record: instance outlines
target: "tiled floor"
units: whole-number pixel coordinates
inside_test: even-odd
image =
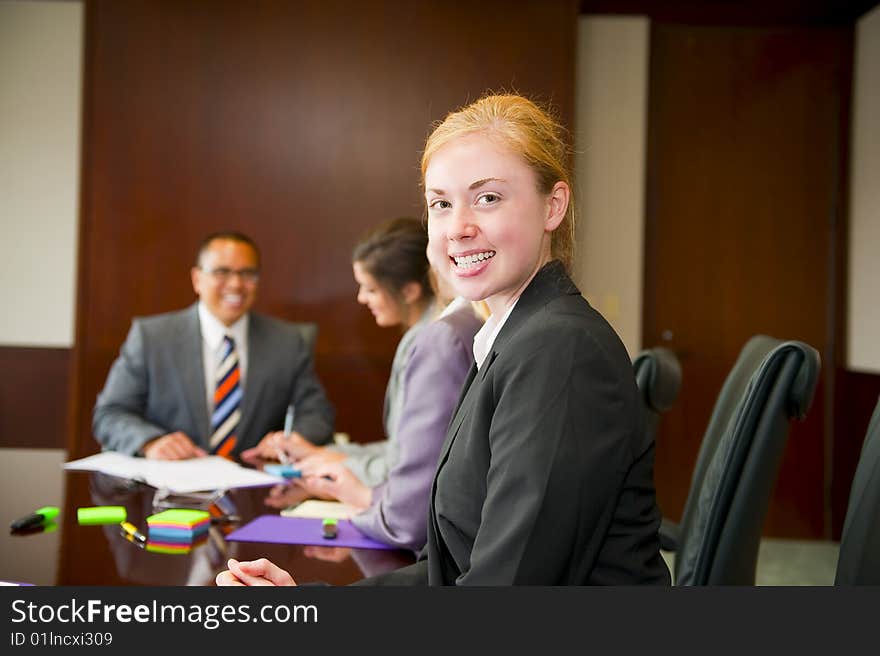
[[[756,585],[775,586],[798,586],[803,585],[824,586],[833,585],[839,544],[833,542],[792,540],[771,538],[765,538],[760,545],[756,577]],[[671,572],[674,562],[674,553],[662,552]]]
[[[835,574],[839,545],[833,542],[778,539],[765,538],[761,543],[755,582],[759,585],[833,585]]]

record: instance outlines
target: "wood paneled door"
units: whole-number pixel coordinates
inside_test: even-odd
[[[645,260],[644,346],[665,345],[675,349],[683,363],[683,382],[679,401],[663,420],[658,438],[656,476],[660,504],[666,516],[680,518],[699,444],[721,385],[743,345],[754,333],[804,341],[821,351],[823,375],[806,423],[793,425],[768,515],[766,534],[790,537],[828,537],[829,528],[829,416],[840,316],[840,261],[852,43],[850,28],[750,28],[657,24],[652,29]]]

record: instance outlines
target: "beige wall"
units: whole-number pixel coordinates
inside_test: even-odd
[[[880,373],[880,6],[859,19],[856,30],[851,148],[850,226],[849,246],[848,335],[847,367],[851,369]]]
[[[71,347],[74,340],[74,329],[79,168],[83,8],[80,2],[12,2],[0,2],[0,183],[0,272],[7,311],[0,313],[0,346]]]
[[[74,340],[81,94],[81,56],[83,40],[83,8],[81,2],[0,2],[0,204],[0,276],[6,296],[5,311],[0,314],[0,346],[72,347]],[[0,449],[0,505],[8,521],[37,509],[21,506],[21,499],[39,500],[39,505],[64,506],[63,476],[59,475],[67,454],[60,449]],[[57,581],[60,524],[57,531],[23,537],[0,534],[0,579],[50,585]],[[28,540],[26,556],[13,561],[3,555],[10,553],[12,540]]]
[[[585,16],[580,19],[578,39],[575,149],[576,193],[579,204],[578,247],[575,265],[575,277],[584,295],[614,325],[632,357],[642,348],[641,337],[646,129],[649,43],[649,20],[642,17]]]

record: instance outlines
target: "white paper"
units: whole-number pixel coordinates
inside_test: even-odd
[[[178,493],[231,489],[241,487],[266,486],[284,482],[284,478],[253,469],[249,469],[218,456],[210,456],[177,461],[153,460],[110,452],[105,452],[66,463],[63,469],[97,471],[127,479],[138,480],[155,487]]]
[[[281,512],[281,516],[290,517],[326,518],[345,519],[349,519],[359,512],[356,508],[338,501],[331,501],[310,499],[305,501],[293,507],[285,509]]]

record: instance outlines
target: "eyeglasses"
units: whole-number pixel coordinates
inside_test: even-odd
[[[250,268],[235,270],[225,267],[220,267],[212,269],[199,268],[204,272],[212,276],[215,281],[219,283],[224,283],[231,279],[233,275],[238,275],[244,283],[254,283],[258,281],[260,273],[258,269]]]

